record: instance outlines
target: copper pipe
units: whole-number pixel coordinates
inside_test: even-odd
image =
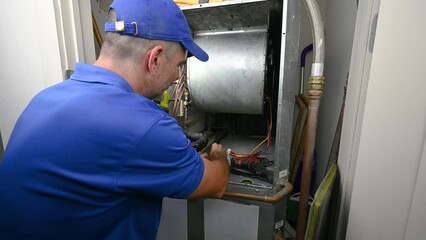
[[[285,239],[282,233],[281,233],[274,231],[274,240],[285,240]]]
[[[318,3],[314,0],[303,0],[307,9],[313,35],[313,61],[311,71],[311,76],[309,79],[309,88],[307,124],[307,132],[305,138],[305,149],[303,163],[303,169],[300,189],[301,189],[300,193],[296,231],[296,240],[304,240],[308,214],[308,203],[309,195],[314,152],[316,136],[319,106],[321,97],[323,93],[323,89],[324,79],[323,74],[325,50],[324,25],[319,8]]]
[[[315,144],[317,128],[318,113],[320,102],[321,97],[323,92],[324,77],[321,76],[309,77],[310,90],[309,88],[309,101],[308,105],[309,109],[307,119],[307,129],[305,139],[305,147],[303,163],[303,167],[301,183],[300,190],[301,188],[300,194],[298,210],[296,232],[296,240],[303,240],[305,232],[308,213],[308,201],[310,189],[312,167],[313,165],[313,159]]]
[[[281,199],[292,191],[293,187],[291,183],[284,179],[280,179],[277,184],[283,188],[275,194],[273,195],[257,195],[245,193],[235,192],[225,192],[223,196],[225,197],[229,197],[242,199],[258,201],[269,203],[276,203],[280,201]]]
[[[99,29],[94,15],[92,11],[92,24],[95,37],[97,43],[100,49],[103,43],[102,35],[101,34]]]

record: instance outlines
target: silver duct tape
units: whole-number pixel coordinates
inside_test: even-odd
[[[311,72],[311,76],[323,76],[324,66],[324,64],[322,63],[313,63],[312,66]]]

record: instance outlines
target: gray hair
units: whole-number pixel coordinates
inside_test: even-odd
[[[146,39],[142,38],[124,35],[120,35],[119,33],[110,32],[106,32],[105,36],[105,40],[102,46],[101,51],[101,55],[106,55],[110,58],[123,63],[128,62],[136,61],[140,56],[148,51],[154,47],[159,45],[164,48],[165,54],[167,59],[171,59],[181,47],[180,43],[176,42],[157,40]],[[114,10],[115,9],[111,9],[108,14],[107,22],[116,22],[116,14]]]

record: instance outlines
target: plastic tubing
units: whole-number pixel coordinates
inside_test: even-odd
[[[325,49],[324,30],[324,26],[320,11],[317,2],[314,0],[304,0],[305,5],[308,11],[309,20],[310,20],[313,37],[314,52],[313,53],[313,61],[311,73],[311,76],[323,76],[324,62]]]
[[[302,50],[301,57],[301,67],[305,67],[305,62],[307,53],[313,50],[313,45],[312,43],[308,45]]]

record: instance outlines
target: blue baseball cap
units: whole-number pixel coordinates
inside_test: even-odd
[[[125,35],[134,36],[148,39],[170,41],[181,43],[188,52],[188,57],[194,56],[205,63],[209,58],[208,54],[203,50],[193,41],[189,27],[185,17],[180,9],[173,0],[114,0],[110,6],[108,11],[114,9],[117,17],[116,22],[105,22],[105,32],[116,32]]]

